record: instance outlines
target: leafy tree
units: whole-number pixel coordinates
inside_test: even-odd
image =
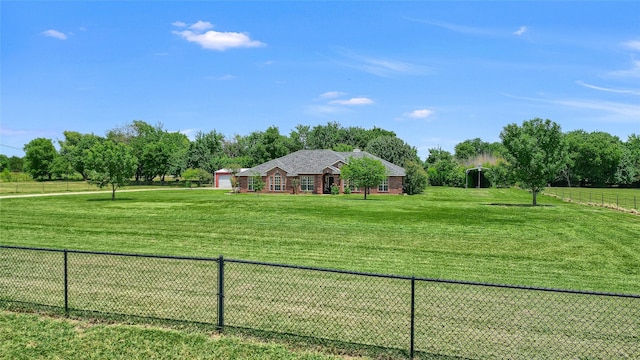
[[[624,147],[628,150],[628,155],[631,166],[635,175],[632,183],[640,183],[640,134],[631,134],[628,138],[628,140],[624,143]]]
[[[190,168],[200,168],[205,170],[213,176],[217,170],[221,168],[222,163],[221,159],[225,157],[222,148],[222,142],[225,137],[214,130],[207,133],[199,132],[196,134],[195,141],[191,142],[188,154],[188,159],[187,163]]]
[[[311,129],[310,126],[298,124],[295,128],[296,129],[291,131],[289,136],[290,142],[289,141],[290,147],[290,152],[294,152],[300,150],[309,149],[308,140],[309,134]]]
[[[372,158],[366,157],[357,158],[351,157],[348,162],[341,169],[341,177],[349,182],[350,185],[365,189],[364,194],[365,201],[370,188],[378,185],[387,178],[387,172],[386,168],[381,161]]]
[[[426,187],[428,183],[428,176],[422,165],[419,162],[413,161],[406,162],[404,167],[406,172],[404,188],[405,193],[409,195],[419,194],[423,192]]]
[[[623,156],[623,145],[619,138],[604,132],[596,132],[588,133],[582,130],[576,130],[566,134],[569,160],[568,162],[569,166],[566,177],[569,182],[572,179],[580,182],[581,186],[589,184],[599,185],[612,184],[615,182],[615,175],[618,167]]]
[[[139,181],[143,178],[147,181],[151,181],[159,172],[159,163],[166,162],[167,158],[165,153],[161,151],[161,147],[159,144],[161,135],[164,131],[161,123],[155,127],[141,120],[135,120],[128,124],[122,127],[111,130],[107,133],[107,138],[117,142],[129,145],[133,155],[138,161],[135,174],[135,180]]]
[[[537,206],[537,195],[549,182],[553,181],[557,173],[567,163],[567,148],[564,136],[559,125],[551,120],[544,120],[536,118],[525,122],[521,125],[513,124],[506,125],[500,135],[507,152],[508,161],[515,180],[521,183],[523,187],[530,189],[532,193],[532,205]]]
[[[490,148],[490,144],[483,141],[479,138],[476,138],[463,141],[455,146],[455,158],[460,161],[464,161],[469,160],[479,155],[484,154],[488,154],[491,152]]]
[[[333,146],[332,150],[338,152],[352,152],[354,149],[354,147],[350,145],[344,143],[340,143]]]
[[[383,159],[399,166],[404,167],[405,163],[412,161],[419,161],[416,148],[411,146],[401,139],[395,136],[381,136],[370,140],[365,149],[366,151]]]
[[[164,174],[170,174],[174,176],[180,176],[182,172],[187,168],[188,154],[190,142],[187,136],[178,132],[171,132],[169,133],[165,133],[162,140],[165,145],[165,148],[168,152],[167,163],[162,166],[160,170],[160,174],[164,180]]]
[[[258,173],[251,175],[251,178],[253,182],[253,188],[255,192],[259,193],[265,188],[266,184],[262,177],[259,173]]]
[[[12,156],[10,157],[9,158],[9,170],[12,172],[20,172],[24,170],[24,159],[21,157],[16,156]]]
[[[428,177],[428,183],[432,186],[464,186],[464,169],[454,158],[450,152],[437,148],[431,148],[429,151],[429,155],[425,162],[425,166]]]
[[[73,131],[64,131],[65,140],[59,140],[60,150],[60,154],[72,167],[75,171],[82,175],[84,181],[88,180],[88,172],[86,168],[86,160],[87,158],[86,153],[90,148],[101,140],[101,138],[93,134],[83,134]]]
[[[72,166],[68,159],[63,156],[58,155],[55,158],[51,166],[51,174],[57,178],[67,178],[75,173],[75,171]]]
[[[198,188],[204,183],[206,183],[212,180],[212,175],[207,171],[203,169],[198,169],[200,168],[194,169],[191,168],[184,171],[182,177],[189,182],[189,187],[191,187],[191,180],[198,180]]]
[[[24,162],[25,171],[29,173],[34,179],[41,180],[47,179],[51,180],[52,175],[51,168],[54,160],[58,154],[53,144],[52,140],[43,138],[36,138],[24,146],[25,155]]]
[[[285,136],[281,135],[277,127],[272,126],[262,133],[255,133],[258,139],[249,151],[249,155],[258,164],[262,163],[287,155],[289,152],[289,139]]]
[[[638,170],[634,161],[631,150],[628,147],[624,146],[622,148],[622,156],[614,175],[614,180],[615,184],[620,185],[629,185],[633,184],[636,179],[638,175]]]
[[[12,174],[9,169],[8,167],[5,167],[0,174],[0,179],[1,179],[5,182],[11,182],[13,179]]]
[[[328,122],[327,125],[320,125],[314,126],[308,135],[307,140],[307,145],[309,149],[331,149],[340,142],[341,125],[336,122]]]
[[[506,187],[511,185],[510,174],[507,163],[501,160],[498,163],[488,168],[485,172],[486,177],[494,187]]]
[[[106,186],[110,186],[112,191],[112,200],[115,200],[115,193],[118,188],[127,184],[134,175],[136,170],[137,160],[128,146],[122,143],[117,143],[111,140],[106,140],[96,144],[87,151],[87,168],[91,171],[90,175],[91,181],[101,188]]]
[[[2,154],[0,154],[0,171],[4,171],[4,169],[9,169],[9,159],[6,155]]]

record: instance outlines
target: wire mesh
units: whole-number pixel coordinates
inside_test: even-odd
[[[391,278],[365,276],[350,274],[326,272],[306,269],[287,268],[225,261],[225,321],[226,325],[336,340],[353,343],[405,349],[409,348],[410,320],[410,282],[406,280],[401,281]]]
[[[419,281],[416,285],[416,349],[424,352],[469,358],[549,359],[554,358],[587,358],[591,359],[636,358],[640,355],[640,303],[637,298],[592,295],[550,291]]]
[[[51,306],[64,307],[64,279],[63,252],[41,251],[30,251],[8,248],[0,248],[0,299]]]
[[[557,358],[622,359],[640,358],[640,295],[599,294],[423,279],[415,279],[413,293],[411,278],[383,275],[354,273],[234,260],[182,258],[67,251],[67,285],[65,289],[65,255],[63,251],[0,246],[0,302],[15,302],[64,307],[66,293],[69,309],[115,314],[216,324],[223,313],[225,326],[287,334],[402,350],[409,355],[413,345],[416,357],[540,359]],[[226,271],[219,272],[221,262]],[[224,302],[219,301],[223,292]]]
[[[68,262],[69,308],[165,319],[182,320],[209,323],[215,323],[217,318],[217,265],[215,261],[204,261],[166,258],[124,256],[84,253],[70,253]]]

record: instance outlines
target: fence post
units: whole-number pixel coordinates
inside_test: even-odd
[[[64,308],[65,316],[68,316],[69,309],[68,306],[68,252],[65,248],[63,253],[64,255]]]
[[[412,276],[411,281],[411,313],[410,318],[411,316],[410,323],[410,359],[414,359],[415,339],[415,276]]]
[[[220,333],[224,330],[224,260],[222,255],[220,255],[218,261],[218,319],[217,328]]]

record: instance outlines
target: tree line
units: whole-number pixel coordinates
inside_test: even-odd
[[[504,127],[500,142],[488,143],[478,138],[466,140],[456,145],[454,153],[437,148],[430,148],[428,157],[423,162],[418,156],[417,149],[396,136],[394,132],[379,128],[344,127],[335,121],[316,126],[298,125],[287,135],[281,134],[277,126],[272,126],[263,131],[255,131],[245,136],[237,135],[226,137],[215,130],[197,133],[192,141],[183,133],[166,131],[162,124],[154,125],[138,120],[110,130],[103,136],[65,130],[63,139],[58,140],[58,151],[51,139],[37,138],[25,145],[23,158],[0,155],[0,168],[6,180],[9,171],[25,171],[37,180],[50,180],[76,176],[93,181],[99,185],[114,184],[116,171],[123,179],[147,182],[168,176],[188,178],[196,177],[204,181],[212,178],[215,171],[224,168],[237,169],[251,167],[302,149],[332,149],[336,151],[351,151],[361,149],[405,168],[407,172],[405,191],[410,194],[421,193],[427,185],[464,187],[467,181],[466,170],[480,164],[486,169],[483,174],[493,186],[507,186],[524,183],[518,172],[530,173],[534,167],[546,167],[543,185],[586,186],[640,186],[640,136],[631,134],[626,141],[605,132],[588,132],[579,130],[563,133],[557,124],[549,120],[533,119],[519,125],[511,124]],[[557,158],[545,158],[551,148],[557,148]]]

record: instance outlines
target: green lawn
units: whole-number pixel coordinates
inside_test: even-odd
[[[381,273],[573,289],[631,293],[640,294],[640,216],[607,209],[577,205],[542,195],[539,207],[530,207],[531,196],[528,192],[512,189],[463,189],[430,187],[423,196],[372,196],[365,202],[360,195],[321,196],[261,195],[250,194],[230,195],[223,191],[197,190],[116,193],[117,201],[110,201],[110,194],[94,194],[33,198],[0,199],[0,240],[1,244],[106,251],[215,257],[222,253],[225,257]]]
[[[110,186],[100,189],[95,185],[85,181],[73,180],[66,181],[64,180],[57,180],[55,181],[16,181],[10,182],[0,181],[0,196],[5,195],[39,194],[50,193],[81,192],[91,191],[110,190]],[[142,185],[132,184],[121,188],[128,190],[158,188],[166,188],[187,187],[184,182],[167,181],[163,183],[159,181],[155,181],[148,185]],[[203,185],[204,188],[206,186],[211,187],[211,185]],[[193,188],[198,187],[194,183]]]
[[[231,336],[218,336],[197,332],[181,331],[164,328],[146,326],[97,324],[84,320],[68,320],[28,314],[21,314],[0,310],[0,359],[14,360],[27,359],[250,359],[337,359],[330,356],[308,351],[295,351],[279,344],[252,341]]]

